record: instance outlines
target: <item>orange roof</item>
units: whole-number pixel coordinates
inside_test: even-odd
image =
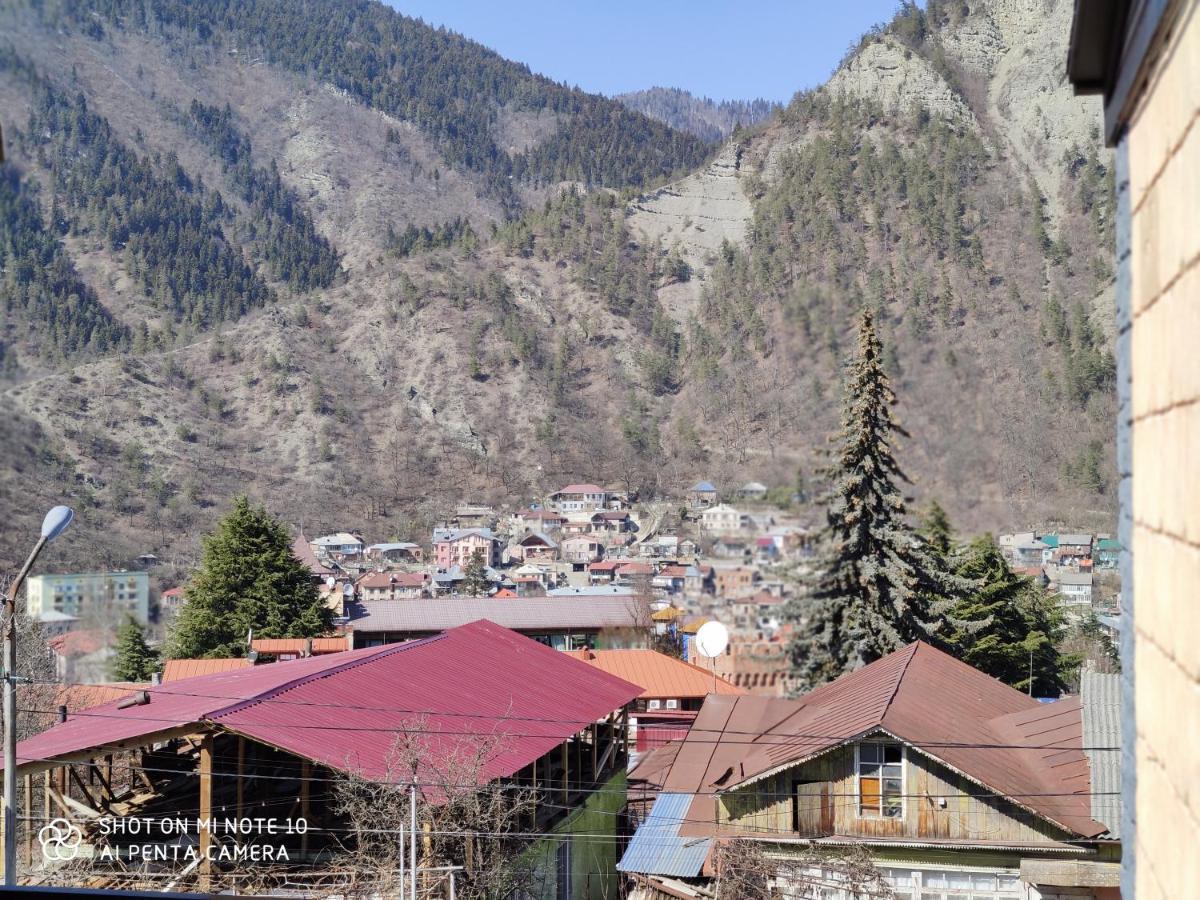
[[[56,654],[63,657],[76,657],[89,655],[97,652],[112,641],[112,636],[104,633],[90,630],[76,630],[55,636],[48,641],[49,645]]]
[[[700,667],[649,649],[615,649],[568,651],[570,655],[606,672],[641,687],[643,691],[639,698],[701,698],[711,693],[740,695],[746,692],[719,677],[714,680],[713,673]]]
[[[515,598],[518,596],[515,591],[506,588],[502,588],[492,595],[495,598],[501,598],[508,599]]]
[[[660,610],[654,611],[651,616],[652,621],[670,621],[683,615],[682,611],[672,606],[668,606]]]
[[[251,665],[250,660],[243,658],[214,658],[210,659],[179,659],[167,660],[165,664],[162,679],[164,683],[202,675],[206,675],[245,668]]]
[[[298,654],[304,652],[307,638],[266,639],[261,638],[252,640],[252,649],[260,653],[273,655],[282,654]],[[350,649],[346,637],[318,637],[312,639],[312,651],[314,655],[341,652]]]

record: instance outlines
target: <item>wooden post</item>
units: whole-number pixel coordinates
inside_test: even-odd
[[[536,758],[532,763],[532,800],[531,804],[532,814],[532,823],[531,832],[536,831],[538,803],[539,799],[538,766],[538,762]]]
[[[589,725],[589,731],[591,739],[591,766],[592,782],[595,783],[598,778],[598,757],[599,729],[597,723],[594,722]]]
[[[53,770],[47,769],[43,775],[43,786],[42,821],[39,826],[47,824],[52,819],[51,810],[51,795],[53,775]]]
[[[303,759],[301,763],[300,810],[301,817],[307,822],[310,817],[310,806],[311,762],[307,759]],[[301,858],[304,858],[308,850],[308,833],[307,828],[301,836]]]
[[[212,837],[210,822],[213,812],[212,793],[213,771],[213,738],[211,734],[205,734],[201,741],[199,759],[199,816],[200,820],[199,835],[199,851],[201,858],[199,865],[199,887],[202,892],[209,892],[211,888],[212,865],[208,855],[211,851]]]
[[[34,836],[37,829],[33,816],[33,774],[28,774],[24,780],[25,852],[26,864],[32,868],[34,861]]]
[[[563,803],[564,807],[569,806],[569,749],[566,741],[561,746],[561,760],[563,769],[561,780],[561,786]]]
[[[243,817],[244,803],[244,772],[245,750],[245,739],[241,736],[237,736],[236,783],[235,818],[239,819]]]
[[[628,706],[622,708],[620,720],[622,753],[623,758],[627,763],[629,756],[629,711]]]

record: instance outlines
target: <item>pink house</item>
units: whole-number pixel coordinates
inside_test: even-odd
[[[481,553],[485,564],[489,566],[499,565],[499,542],[490,529],[480,528],[466,529],[434,529],[433,546],[436,567],[446,570],[458,565],[465,569],[471,562],[476,553]]]

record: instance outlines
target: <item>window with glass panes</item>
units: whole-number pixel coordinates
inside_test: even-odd
[[[858,745],[857,752],[859,815],[865,817],[903,818],[903,769],[904,747],[897,743],[865,742]]]

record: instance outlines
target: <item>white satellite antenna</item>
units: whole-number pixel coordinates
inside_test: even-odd
[[[713,688],[712,693],[716,694],[716,664],[715,659],[725,652],[729,642],[729,631],[721,622],[713,620],[705,623],[697,630],[695,640],[698,653],[702,656],[711,660],[711,667],[713,679]]]
[[[729,631],[722,623],[714,620],[706,623],[699,628],[696,633],[696,646],[700,655],[707,658],[715,658],[724,653],[729,643]]]

